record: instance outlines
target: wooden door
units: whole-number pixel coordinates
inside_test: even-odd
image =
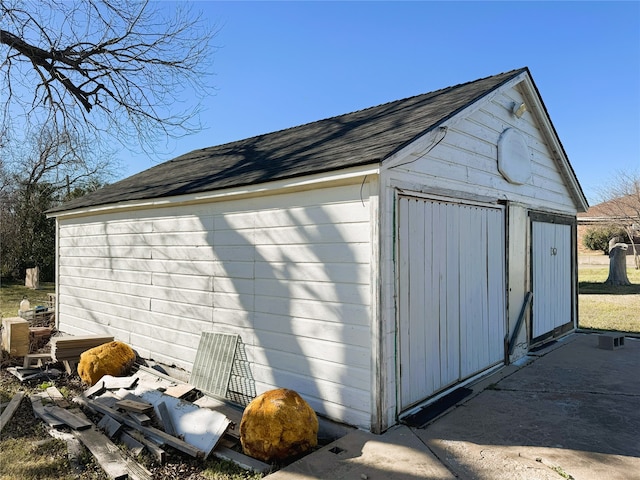
[[[500,208],[460,204],[406,196],[400,196],[398,206],[398,298],[399,404],[402,410],[502,361],[504,357],[505,314],[505,274],[504,211]]]
[[[532,225],[532,284],[533,294],[532,317],[532,343],[536,343],[548,337],[555,336],[568,330],[573,326],[572,305],[573,301],[572,236],[572,226],[567,224],[533,220]]]

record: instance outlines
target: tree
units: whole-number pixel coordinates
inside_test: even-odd
[[[8,138],[17,139],[26,125],[47,124],[53,136],[64,133],[80,140],[80,144],[107,145],[114,139],[127,146],[136,145],[151,153],[162,138],[181,136],[198,130],[199,100],[210,92],[209,83],[213,31],[184,4],[179,3],[170,16],[160,2],[125,0],[0,0],[0,73],[3,87],[0,132],[2,136],[1,147]]]
[[[109,158],[91,156],[91,149],[86,145],[81,145],[68,134],[55,135],[45,127],[39,134],[31,136],[31,142],[20,149],[12,150],[12,162],[0,163],[0,235],[2,239],[0,246],[1,274],[17,278],[24,278],[24,269],[39,266],[43,279],[52,279],[55,265],[55,222],[46,218],[45,212],[62,201],[98,189],[109,175],[111,162]]]
[[[601,216],[607,217],[610,225],[624,230],[629,238],[633,252],[636,268],[640,268],[639,252],[636,243],[636,238],[640,230],[640,172],[618,172],[608,184],[601,190],[600,194],[603,201],[597,206]]]
[[[609,243],[612,238],[620,238],[624,241],[628,240],[628,236],[626,232],[623,228],[610,226],[606,226],[602,227],[594,227],[587,229],[583,237],[583,245],[590,250],[602,250],[605,255],[609,255]]]
[[[607,285],[616,286],[624,286],[631,285],[626,272],[626,252],[628,248],[626,244],[622,243],[612,243],[609,254],[610,258],[609,273],[608,277],[604,283]]]

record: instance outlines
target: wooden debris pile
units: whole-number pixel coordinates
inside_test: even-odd
[[[148,367],[140,366],[136,373],[127,377],[115,377],[107,375],[70,402],[63,398],[54,386],[30,397],[34,413],[53,429],[68,427],[74,436],[87,447],[110,478],[150,479],[152,474],[132,458],[146,450],[160,465],[166,461],[166,448],[171,448],[195,458],[206,459],[209,455],[235,462],[243,468],[263,473],[270,471],[271,466],[240,453],[239,440],[236,426],[240,423],[242,412],[231,405],[210,397],[204,396],[193,386],[170,377]],[[97,425],[83,414],[79,406],[91,412]],[[115,443],[125,445],[131,455],[124,455]]]
[[[78,408],[68,402],[55,387],[50,387],[44,392],[31,395],[30,399],[35,415],[52,428],[51,435],[57,438],[62,438],[65,434],[55,429],[66,426],[73,430],[73,436],[71,440],[76,439],[86,446],[109,477],[118,480],[130,479],[135,480],[152,480],[152,473],[135,460],[123,454],[117,445],[99,431],[91,420]],[[67,440],[70,453],[74,442]],[[74,450],[78,453],[77,446]]]

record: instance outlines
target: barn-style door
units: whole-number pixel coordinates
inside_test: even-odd
[[[400,195],[398,205],[398,343],[399,405],[403,410],[475,374],[503,361],[504,357],[505,311],[505,274],[504,211],[500,208],[460,204]]]
[[[531,214],[532,241],[531,246],[533,303],[532,307],[531,338],[531,343],[537,343],[548,337],[556,336],[569,330],[573,327],[572,307],[573,303],[573,279],[572,226],[567,219]]]

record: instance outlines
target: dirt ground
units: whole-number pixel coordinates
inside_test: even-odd
[[[8,451],[15,453],[15,449],[25,455],[37,457],[42,453],[46,458],[47,467],[33,465],[24,469],[35,472],[33,478],[100,480],[108,478],[87,449],[81,456],[79,470],[74,468],[67,456],[66,443],[53,439],[48,432],[49,427],[34,415],[29,398],[29,394],[41,392],[48,386],[54,385],[69,400],[83,392],[87,388],[77,375],[67,376],[61,363],[49,365],[63,373],[56,378],[41,378],[29,381],[21,382],[6,369],[11,366],[22,366],[20,359],[8,358],[4,351],[0,366],[0,403],[6,403],[19,391],[25,392],[25,397],[9,422],[0,433],[0,466]],[[151,471],[154,479],[200,480],[205,479],[226,480],[259,479],[261,475],[245,471],[230,462],[220,461],[212,457],[206,461],[192,458],[167,446],[165,463],[161,465],[145,452],[135,459]],[[0,469],[0,480],[18,479],[15,475],[7,474]],[[93,418],[90,412],[85,412],[96,424],[100,419]],[[127,454],[126,448],[121,446],[121,450]],[[46,451],[41,450],[47,444]],[[58,430],[65,431],[61,426]]]

